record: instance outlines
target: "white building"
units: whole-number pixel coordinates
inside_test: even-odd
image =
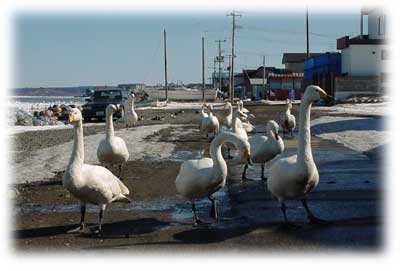
[[[341,99],[356,94],[362,94],[366,92],[371,93],[381,93],[383,88],[384,83],[387,77],[388,57],[388,46],[386,40],[386,17],[381,9],[376,9],[369,8],[363,9],[361,17],[361,27],[359,36],[352,38],[348,36],[343,37],[337,40],[337,49],[341,50],[341,72],[343,76],[336,79],[337,84],[336,89],[337,98]],[[368,23],[368,34],[363,34],[363,25],[365,17],[367,17]]]

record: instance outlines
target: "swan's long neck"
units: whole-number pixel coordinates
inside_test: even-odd
[[[220,175],[221,173],[224,179],[225,179],[227,175],[227,166],[225,161],[223,158],[221,150],[222,145],[227,139],[222,136],[217,136],[212,142],[210,146],[210,154],[213,161],[213,174]]]
[[[291,114],[290,109],[289,105],[288,104],[286,108],[285,114],[287,117],[290,116],[290,112]]]
[[[228,104],[229,108],[229,115],[227,116],[232,116],[233,112],[233,108],[231,104],[230,103]]]
[[[239,122],[240,121],[238,116],[236,115],[234,115],[232,121],[232,131],[235,133],[237,130]]]
[[[268,138],[268,139],[272,139],[275,140],[275,134],[274,134],[272,129],[267,129],[266,134]]]
[[[312,104],[311,103],[306,101],[302,101],[301,103],[300,110],[300,122],[299,129],[298,150],[297,154],[298,156],[298,161],[306,162],[304,163],[313,162],[313,159],[311,147],[310,124],[310,116]]]
[[[108,139],[114,136],[114,132],[113,119],[113,112],[111,111],[107,111],[106,120],[106,138]]]
[[[68,164],[67,171],[73,171],[80,168],[83,164],[84,160],[84,147],[83,134],[82,121],[80,121],[73,124],[74,126],[74,138],[72,154]]]
[[[136,113],[134,109],[134,98],[132,98],[134,97],[130,98],[130,109],[132,113]]]

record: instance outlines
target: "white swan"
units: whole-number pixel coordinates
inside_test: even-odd
[[[242,124],[241,118],[246,118],[247,116],[238,109],[237,108],[233,114],[232,128],[228,130],[225,126],[222,126],[221,133],[228,131],[232,132],[247,141],[248,141],[248,137],[247,133],[243,127],[243,122]],[[228,162],[230,166],[240,164],[244,162],[246,162],[241,159],[241,157],[237,157],[233,160]],[[227,142],[227,143],[223,145],[226,145],[228,154],[228,158],[231,158],[230,152],[231,148],[235,148],[234,144]]]
[[[201,109],[200,113],[198,113],[196,117],[196,121],[199,126],[200,131],[201,129],[201,127],[203,119],[207,117],[208,115],[204,110],[205,106],[206,107],[208,106],[205,104],[203,104]]]
[[[203,132],[207,133],[207,137],[210,138],[210,134],[213,134],[213,138],[218,133],[219,129],[219,122],[217,117],[213,115],[213,107],[212,105],[208,105],[209,111],[208,116],[202,119],[201,132]]]
[[[283,135],[285,135],[285,131],[288,131],[288,134],[290,131],[292,138],[293,136],[293,131],[296,126],[296,121],[295,116],[291,114],[291,111],[292,105],[289,99],[287,99],[286,103],[286,107],[282,124],[281,125],[283,129]]]
[[[249,119],[254,118],[256,117],[252,114],[250,112],[248,109],[244,108],[242,99],[237,102],[237,106],[240,111],[246,115],[246,117],[241,119],[242,121],[242,125],[246,132],[251,133],[256,132],[255,127],[254,125],[250,123]]]
[[[121,123],[125,123],[127,129],[130,125],[131,126],[135,125],[138,120],[138,116],[134,109],[134,100],[135,96],[134,93],[130,93],[130,94],[127,100],[124,100],[122,103],[124,110],[124,116],[117,120],[117,121]]]
[[[252,136],[249,140],[251,147],[251,161],[255,164],[261,164],[261,180],[265,180],[264,173],[264,167],[267,162],[271,160],[277,155],[282,153],[284,149],[284,143],[278,133],[279,125],[275,121],[271,120],[267,122],[266,129],[266,135],[256,135]],[[242,179],[246,179],[246,171],[249,165],[245,165],[245,167],[242,175]]]
[[[249,114],[250,112],[248,109],[244,108],[244,105],[242,100],[239,100],[237,103],[238,107],[240,111],[246,114]]]
[[[267,182],[267,188],[280,202],[285,221],[287,223],[285,200],[290,199],[301,198],[302,203],[307,212],[310,222],[317,222],[321,221],[314,216],[309,209],[305,197],[308,193],[316,187],[319,181],[319,176],[317,168],[314,162],[311,147],[310,124],[310,116],[312,103],[322,98],[326,99],[331,98],[324,90],[317,86],[312,85],[307,87],[301,101],[298,144],[297,154],[289,157],[277,160],[270,166]]]
[[[118,109],[114,104],[109,104],[106,109],[106,138],[102,139],[98,147],[97,152],[97,157],[101,164],[110,165],[119,164],[119,172],[118,177],[120,178],[122,168],[122,164],[126,163],[129,157],[129,153],[124,140],[121,138],[114,135],[113,118],[113,113]]]
[[[221,154],[221,147],[224,142],[230,142],[234,144],[238,150],[243,151],[243,155],[248,161],[250,164],[250,146],[247,141],[244,140],[235,134],[230,132],[225,132],[217,135],[210,144],[210,152],[211,158],[204,158],[197,160],[190,160],[186,161],[181,165],[180,170],[176,178],[175,183],[178,194],[192,201],[192,209],[194,217],[194,224],[201,223],[197,216],[195,206],[195,199],[206,197],[212,202],[211,215],[212,217],[217,218],[217,212],[215,199],[211,195],[225,185],[227,173],[227,165]]]
[[[128,189],[112,172],[105,168],[100,166],[84,164],[84,146],[82,122],[82,116],[80,111],[73,107],[69,115],[69,121],[74,125],[74,140],[72,154],[67,167],[64,173],[62,182],[64,187],[75,197],[81,201],[81,216],[80,227],[69,232],[84,231],[84,217],[87,203],[98,205],[100,209],[99,218],[99,223],[97,231],[100,234],[103,217],[103,214],[108,204],[112,202],[130,202]]]
[[[230,129],[232,126],[233,115],[233,111],[232,104],[230,102],[226,102],[224,106],[224,108],[228,107],[229,109],[229,114],[223,117],[222,125],[226,127],[228,129]]]

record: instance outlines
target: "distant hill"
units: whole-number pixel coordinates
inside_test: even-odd
[[[95,88],[92,86],[80,86],[78,87],[67,87],[53,88],[55,87],[47,88],[16,88],[11,91],[11,95],[14,96],[82,96],[87,88]]]

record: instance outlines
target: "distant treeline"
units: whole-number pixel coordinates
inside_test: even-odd
[[[86,89],[89,88],[95,88],[91,86],[80,86],[78,87],[60,87],[54,88],[56,87],[42,88],[16,88],[11,90],[11,95],[14,96],[80,96],[84,94]]]

